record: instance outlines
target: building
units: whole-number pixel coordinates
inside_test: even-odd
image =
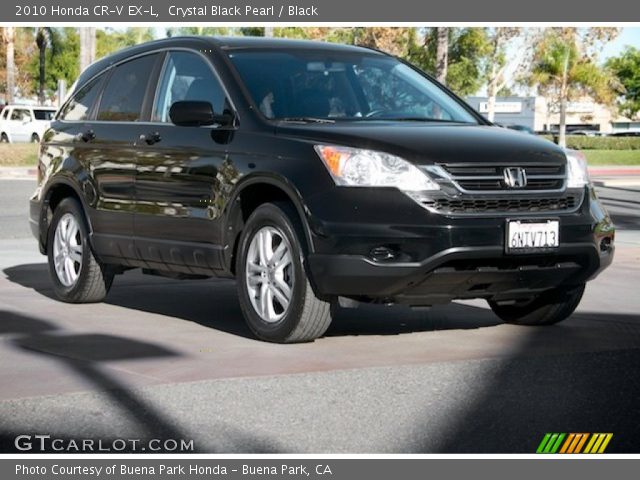
[[[529,128],[537,132],[544,131],[557,131],[559,127],[559,112],[557,107],[549,105],[544,96],[510,96],[496,98],[495,115],[495,122],[502,125],[518,125]],[[619,116],[611,109],[588,98],[575,102],[569,102],[567,110],[567,131],[584,130],[591,130],[606,133],[640,128],[640,121],[633,121],[627,118]],[[480,113],[486,116],[487,112],[487,97],[475,96],[467,98],[467,102]]]

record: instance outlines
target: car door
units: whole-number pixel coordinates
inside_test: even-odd
[[[9,127],[10,137],[12,142],[23,142],[30,141],[30,128],[32,120],[32,115],[30,109],[26,108],[14,107],[11,112],[9,118]]]
[[[77,136],[79,144],[83,144],[85,166],[91,173],[97,200],[93,223],[94,245],[103,258],[126,259],[130,263],[137,258],[134,243],[134,229],[136,158],[135,148],[131,133],[138,123],[148,120],[148,113],[152,99],[148,95],[148,87],[154,80],[153,76],[162,55],[155,53],[128,60],[113,67],[107,74],[93,116],[83,124]]]
[[[150,125],[140,125],[136,133],[137,157],[135,229],[137,253],[153,268],[172,271],[209,274],[221,266],[221,240],[217,226],[221,212],[217,202],[221,176],[229,165],[225,162],[229,136],[211,126],[177,126],[172,124],[169,117],[169,109],[174,102],[192,100],[209,101],[217,114],[229,108],[224,90],[208,60],[196,51],[177,50],[167,52],[158,86]]]

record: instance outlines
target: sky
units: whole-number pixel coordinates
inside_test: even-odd
[[[631,28],[623,28],[622,32],[616,39],[605,46],[602,52],[602,58],[605,59],[620,54],[624,49],[624,47],[628,45],[640,49],[640,28],[636,27]]]

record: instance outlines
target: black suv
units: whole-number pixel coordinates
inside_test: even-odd
[[[579,303],[586,283],[612,262],[614,227],[590,185],[583,156],[532,136],[493,126],[456,96],[424,73],[396,58],[371,49],[311,42],[250,38],[193,38],[170,38],[133,47],[96,62],[84,71],[41,142],[38,188],[31,200],[31,224],[43,254],[47,254],[56,295],[67,302],[97,302],[105,298],[115,275],[131,268],[177,278],[236,277],[240,306],[248,324],[258,338],[278,342],[303,342],[320,337],[329,326],[334,305],[355,306],[360,302],[391,303],[425,306],[470,298],[484,298],[499,317],[509,323],[532,325],[553,324],[569,316]]]

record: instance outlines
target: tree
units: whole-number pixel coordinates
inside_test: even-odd
[[[618,29],[596,27],[584,28],[571,28],[553,28],[545,29],[534,50],[533,62],[526,79],[529,85],[537,86],[538,92],[552,101],[559,108],[559,146],[566,147],[566,118],[568,101],[582,97],[589,96],[600,103],[610,104],[614,102],[616,86],[615,79],[608,71],[597,64],[597,53],[603,44],[614,38]]]
[[[490,30],[488,37],[488,48],[489,52],[487,70],[487,119],[493,123],[495,115],[495,105],[498,92],[506,86],[506,79],[504,74],[507,66],[506,57],[506,47],[508,42],[520,34],[522,28],[512,27],[497,27]]]
[[[5,102],[9,104],[14,102],[15,82],[15,27],[3,27],[2,36],[6,51],[6,89]]]
[[[185,35],[208,36],[214,36],[218,35],[220,36],[233,35],[239,30],[232,27],[207,27],[199,26],[197,27],[171,27],[166,29],[166,33],[168,37],[171,37]]]
[[[473,94],[483,85],[485,77],[485,61],[488,51],[488,46],[486,28],[448,28],[448,50],[446,84],[451,90],[462,96]],[[422,69],[435,75],[437,71],[437,33],[435,27],[425,29],[410,29],[408,37],[408,52],[404,57],[409,61]]]
[[[406,56],[408,52],[407,48],[407,44],[409,37],[409,29],[401,27],[367,27],[359,30],[355,32],[354,43],[383,51],[390,54],[402,57]]]
[[[153,29],[146,27],[133,27],[122,30],[117,30],[110,28],[100,29],[96,31],[96,58],[101,58],[112,53],[124,48],[139,44],[147,41],[154,40]]]
[[[436,66],[435,75],[437,80],[441,83],[446,85],[447,81],[448,62],[449,44],[449,28],[443,27],[435,28],[436,32]]]
[[[51,28],[48,33],[51,47],[45,50],[44,91],[45,98],[54,94],[57,90],[58,80],[63,80],[69,85],[75,81],[79,73],[80,38],[76,28],[68,27],[61,28]],[[41,87],[40,73],[41,69],[40,55],[32,55],[23,68],[30,81],[29,91],[40,93]],[[30,37],[33,39],[33,32]]]
[[[628,46],[618,57],[611,58],[607,61],[606,65],[619,80],[623,89],[618,100],[619,109],[622,114],[631,119],[637,118],[640,112],[640,50],[636,48]]]

